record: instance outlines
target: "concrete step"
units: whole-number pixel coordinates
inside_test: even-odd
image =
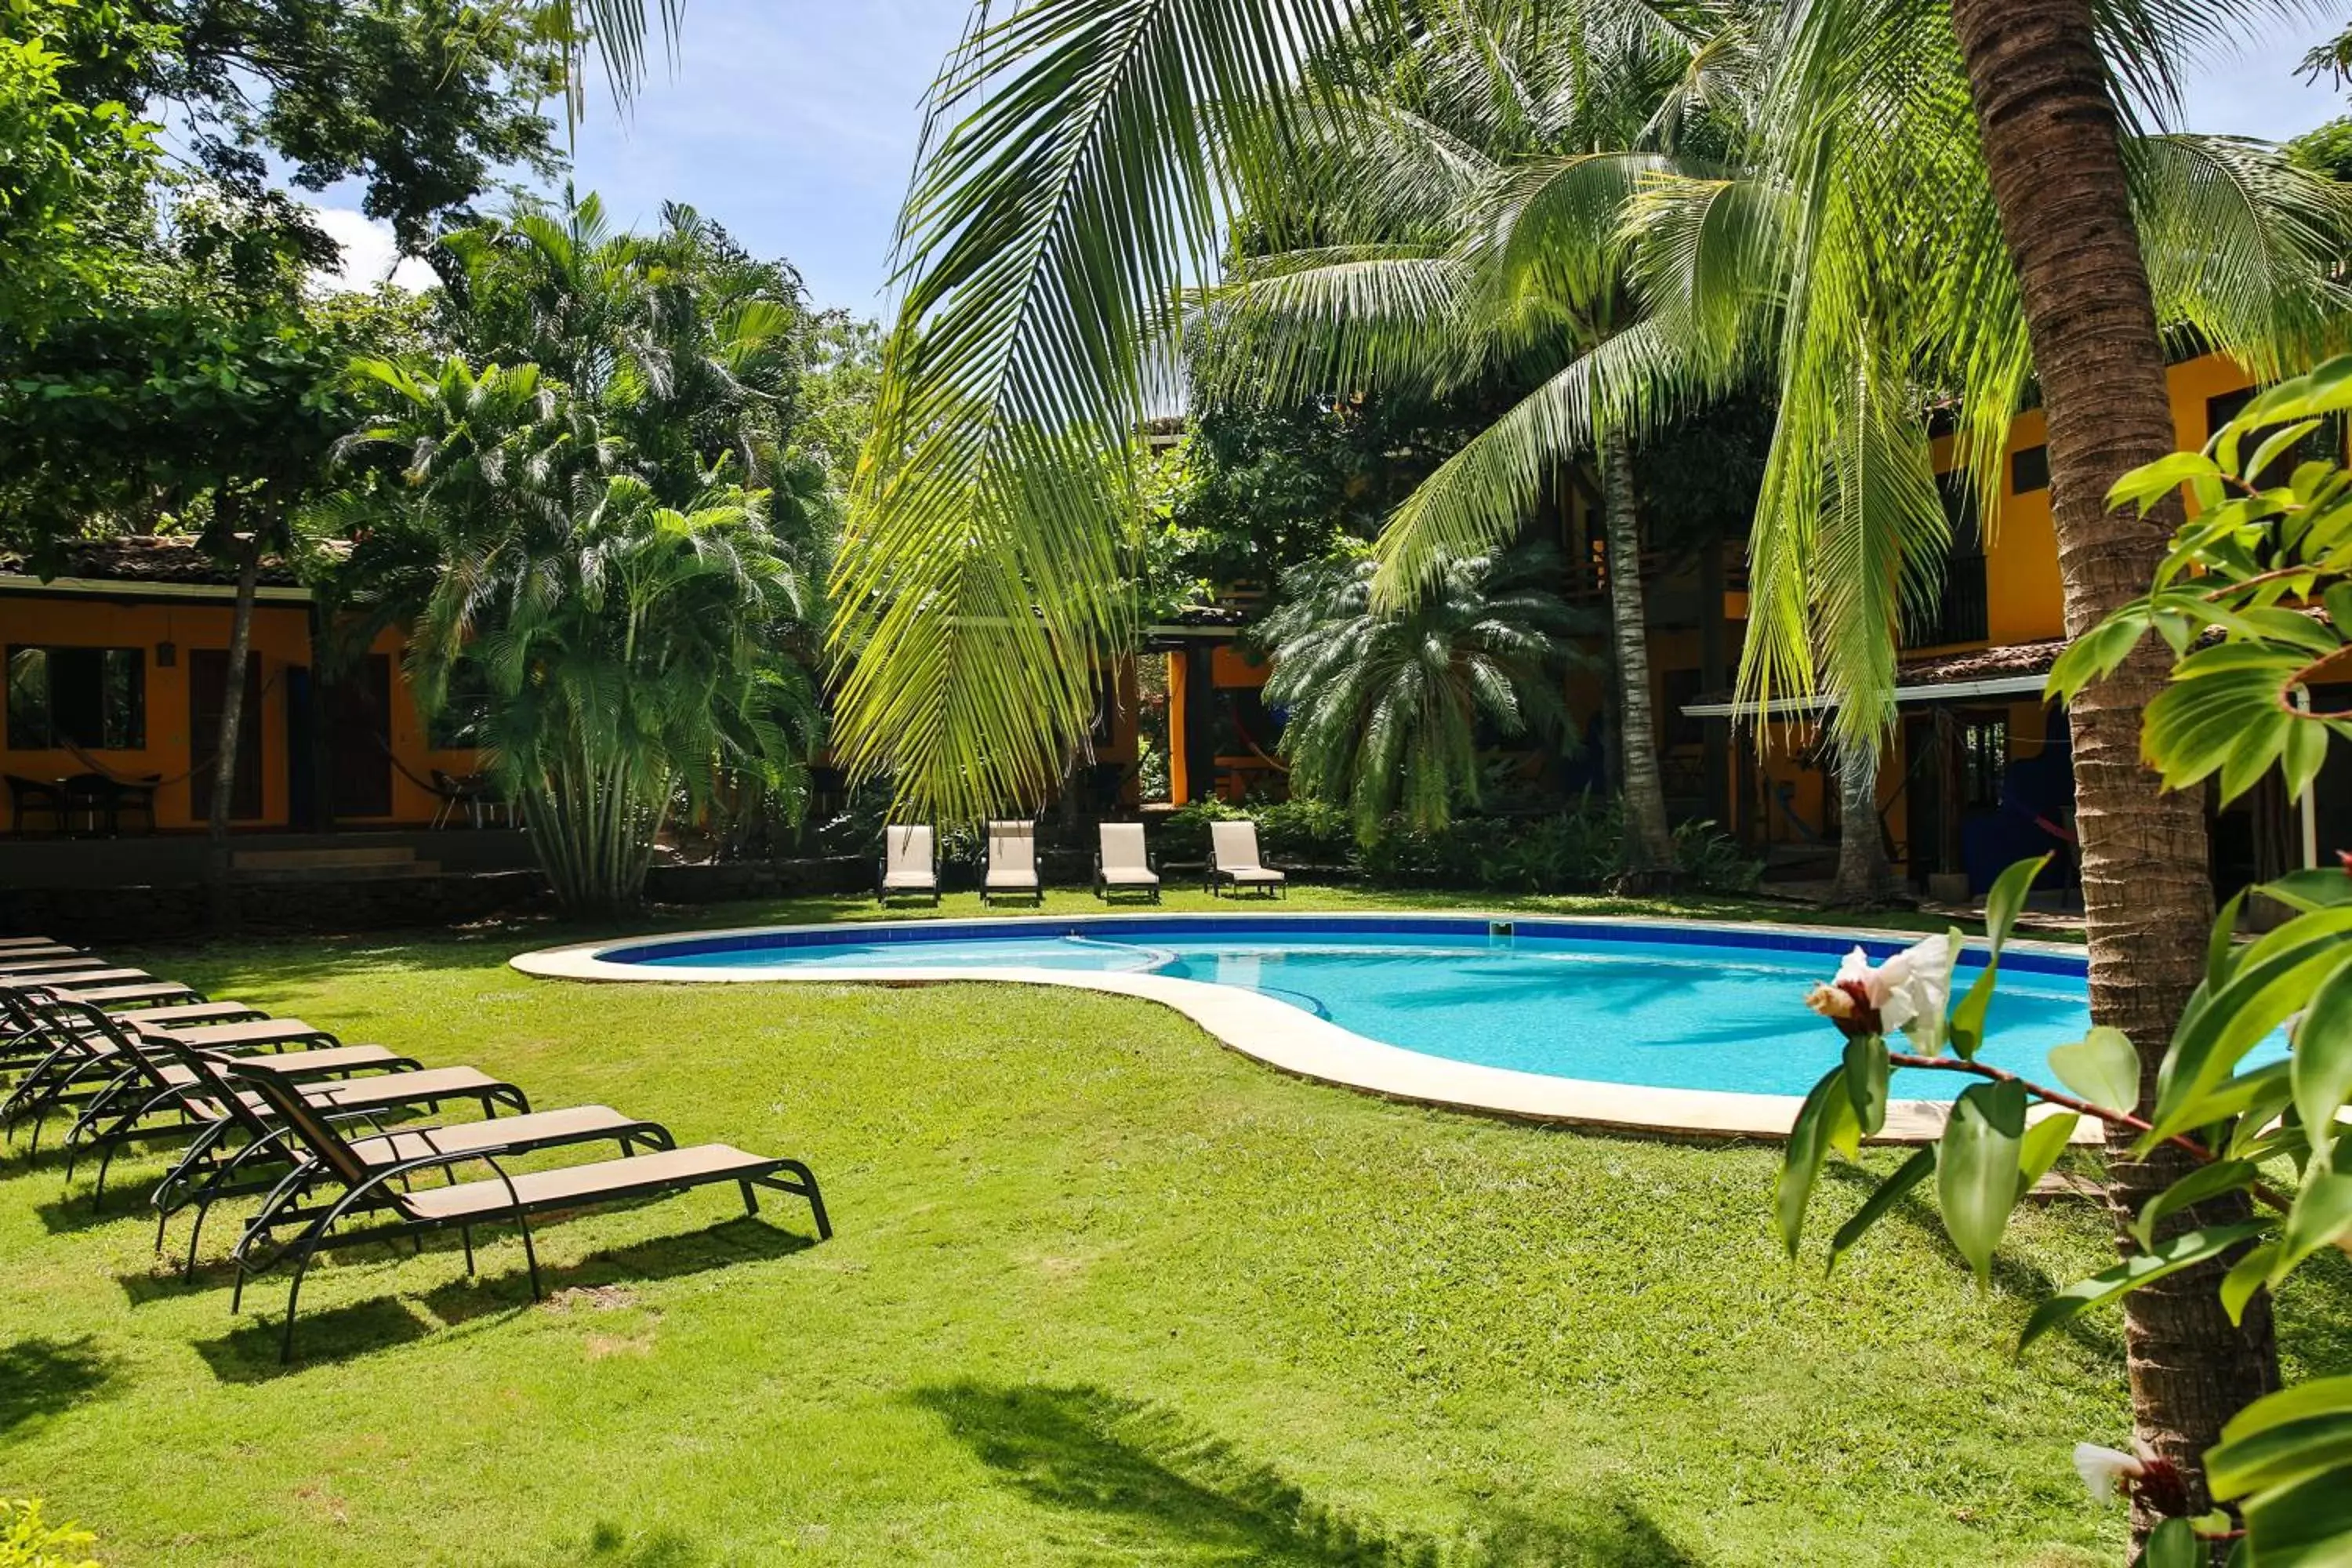
[[[441,875],[442,868],[438,862],[411,858],[395,861],[362,862],[317,866],[236,867],[235,876],[242,883],[341,883],[424,879]]]
[[[239,871],[261,871],[321,870],[404,866],[415,861],[415,850],[410,846],[356,846],[347,847],[232,851],[232,868]]]

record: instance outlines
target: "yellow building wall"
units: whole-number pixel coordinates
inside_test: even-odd
[[[2003,458],[2001,505],[1985,527],[1989,642],[1994,646],[2036,641],[2064,635],[2063,596],[2050,490],[2045,487],[2020,494],[2011,489],[2013,458],[2018,452],[2047,444],[2047,421],[2039,408],[2023,412],[2013,421]],[[2168,377],[2176,447],[2200,447],[2210,434],[2207,427],[2207,399],[2252,385],[2252,375],[2229,357],[2215,353],[2169,366]],[[1948,472],[1956,460],[1952,436],[1937,437],[1930,450],[1937,472]],[[1745,595],[1738,608],[1745,615]]]
[[[227,605],[121,603],[92,595],[0,595],[0,652],[17,645],[142,648],[144,652],[144,746],[136,750],[91,751],[89,754],[116,776],[163,778],[155,798],[155,826],[164,831],[203,827],[193,808],[192,765],[212,751],[212,737],[190,735],[189,680],[194,651],[228,648],[233,615]],[[287,827],[290,814],[286,673],[310,664],[308,612],[303,605],[264,603],[254,612],[248,648],[259,669],[261,705],[245,722],[259,724],[261,816],[236,820],[237,828]],[[433,769],[463,775],[478,765],[475,752],[429,748],[425,722],[401,676],[402,636],[387,629],[370,647],[393,659],[390,743],[393,754],[391,816],[376,818],[336,817],[338,824],[424,825],[439,810],[439,797],[402,770],[429,781]],[[17,749],[5,731],[5,705],[0,705],[0,772],[47,782],[91,771],[75,752],[62,748]],[[175,647],[173,665],[160,666],[155,649],[165,642]]]

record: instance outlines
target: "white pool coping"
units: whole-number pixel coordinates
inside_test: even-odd
[[[1653,1087],[1571,1079],[1463,1062],[1404,1048],[1360,1035],[1273,997],[1240,988],[1155,974],[1002,966],[906,969],[840,967],[796,974],[738,966],[626,963],[603,958],[604,952],[715,938],[811,933],[842,934],[909,929],[943,932],[1049,925],[1057,920],[1096,924],[1171,919],[1313,924],[1388,921],[1412,918],[1413,911],[1197,913],[1190,911],[1134,911],[1069,916],[845,921],[659,933],[566,945],[517,955],[510,966],[537,977],[594,982],[922,985],[977,982],[1056,986],[1139,997],[1174,1009],[1238,1053],[1299,1077],[1402,1101],[1551,1123],[1718,1138],[1785,1138],[1802,1102],[1801,1097]],[[1430,910],[1432,920],[1688,930],[1738,936],[1759,929],[1842,940],[1916,942],[1923,933],[1860,929],[1748,926],[1648,917],[1584,917],[1514,911]],[[1878,1143],[1917,1143],[1939,1137],[1949,1112],[1947,1102],[1910,1100],[1891,1101]],[[2080,946],[2012,940],[2007,950],[2080,958]],[[2100,1128],[2086,1119],[2074,1141],[2095,1143]]]

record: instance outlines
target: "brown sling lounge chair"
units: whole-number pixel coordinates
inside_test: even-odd
[[[213,1136],[230,1113],[210,1099],[207,1081],[173,1056],[194,1048],[175,1037],[121,1029],[93,1009],[53,1003],[49,1014],[86,1026],[92,1045],[110,1047],[109,1064],[117,1074],[83,1110],[67,1141],[76,1161],[87,1147],[104,1150],[94,1202],[102,1196],[107,1165],[122,1145],[183,1136]],[[288,1052],[270,1058],[229,1058],[259,1071],[263,1059],[278,1069],[270,1076],[303,1100],[339,1113],[364,1115],[418,1108],[436,1109],[449,1100],[478,1102],[489,1118],[501,1104],[523,1113],[530,1109],[521,1089],[467,1067],[424,1069],[413,1059],[373,1046],[336,1046],[319,1050]]]
[[[211,1100],[228,1114],[217,1131],[241,1131],[245,1144],[227,1152],[225,1138],[204,1134],[150,1194],[157,1214],[156,1249],[160,1255],[171,1215],[190,1205],[196,1208],[182,1273],[193,1280],[205,1217],[222,1198],[266,1191],[262,1216],[306,1199],[320,1181],[332,1181],[332,1173],[304,1151],[292,1128],[273,1117],[266,1100],[234,1085],[221,1058],[204,1052],[181,1051],[180,1061],[206,1083]],[[662,1124],[630,1117],[600,1104],[447,1124],[401,1122],[390,1131],[350,1138],[350,1148],[372,1169],[437,1154],[453,1156],[486,1151],[520,1152],[612,1141],[622,1154],[676,1146],[674,1138]],[[326,1111],[330,1122],[366,1119],[349,1112]]]
[[[755,1188],[763,1186],[808,1200],[820,1241],[832,1231],[814,1175],[802,1162],[757,1156],[718,1142],[517,1174],[509,1172],[499,1156],[510,1151],[485,1149],[430,1153],[385,1163],[369,1163],[312,1101],[256,1063],[228,1064],[229,1078],[251,1088],[346,1191],[330,1205],[256,1216],[233,1252],[238,1269],[230,1310],[239,1310],[245,1279],[289,1258],[292,1268],[280,1348],[280,1363],[290,1362],[299,1288],[310,1262],[321,1249],[383,1240],[416,1239],[433,1232],[457,1228],[463,1241],[468,1275],[473,1272],[472,1226],[512,1221],[520,1230],[534,1301],[543,1297],[530,1225],[530,1215],[631,1199],[670,1196],[694,1188],[732,1182],[739,1185],[749,1213],[759,1212]],[[488,1166],[490,1176],[408,1191],[399,1184],[422,1171],[451,1172],[468,1163]],[[336,1234],[337,1226],[371,1210],[389,1216],[379,1223]],[[299,1222],[304,1226],[291,1241],[274,1244],[275,1232]]]

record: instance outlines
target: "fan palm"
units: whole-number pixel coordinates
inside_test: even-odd
[[[1561,676],[1580,660],[1575,640],[1595,629],[1552,590],[1560,564],[1549,552],[1523,551],[1449,561],[1430,588],[1408,609],[1383,608],[1373,602],[1375,563],[1366,557],[1309,563],[1286,574],[1283,604],[1258,630],[1275,660],[1264,697],[1290,714],[1281,738],[1295,793],[1348,805],[1360,836],[1369,839],[1384,818],[1400,810],[1419,828],[1443,827],[1456,803],[1478,801],[1481,724],[1504,736],[1553,740],[1562,733]]]

